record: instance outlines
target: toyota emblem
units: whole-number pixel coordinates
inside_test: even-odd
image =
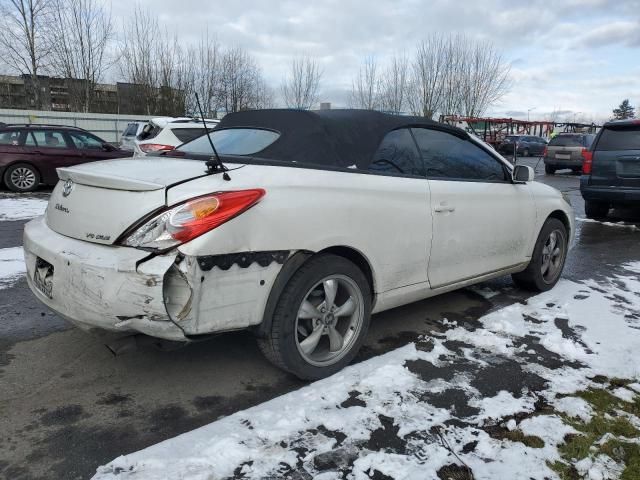
[[[69,179],[64,182],[62,193],[63,197],[65,197],[69,196],[72,191],[74,186],[74,182]]]

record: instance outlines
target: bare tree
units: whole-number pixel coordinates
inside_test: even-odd
[[[471,43],[467,38],[463,38],[459,41],[466,53],[465,61],[462,65],[459,83],[460,95],[460,114],[470,117],[474,117],[482,115],[492,105],[502,98],[509,90],[511,86],[510,77],[510,65],[505,62],[502,56],[492,43],[487,41]]]
[[[316,60],[307,56],[303,56],[298,58],[293,59],[289,76],[284,81],[282,85],[282,93],[287,107],[296,109],[309,110],[318,100],[318,92],[320,80],[322,76],[322,72]]]
[[[187,94],[187,110],[196,113],[198,109],[195,104],[195,96],[192,94],[197,92],[202,105],[203,110],[207,116],[216,117],[220,107],[218,94],[220,74],[219,70],[221,62],[221,51],[219,43],[215,37],[211,38],[207,30],[195,48],[190,49],[189,55],[194,57],[187,62],[195,66],[192,72],[193,76],[189,90],[189,82],[186,82]]]
[[[379,96],[381,109],[386,112],[398,115],[404,111],[407,101],[407,96],[409,65],[408,57],[404,54],[392,56],[390,63],[383,72],[380,81],[380,91]]]
[[[100,81],[105,71],[110,64],[106,57],[107,50],[113,35],[113,25],[110,13],[99,3],[95,0],[53,0],[54,8],[52,14],[52,56],[51,71],[57,75],[68,79],[70,102],[74,110],[90,111],[93,103],[96,84]]]
[[[419,44],[416,53],[412,67],[412,76],[410,84],[408,100],[411,112],[415,115],[420,115],[431,119],[440,108],[442,104],[444,76],[447,66],[446,61],[447,43],[443,37],[435,34]]]
[[[408,100],[412,113],[431,118],[437,113],[450,115],[455,114],[472,117],[481,115],[493,104],[505,95],[510,87],[509,74],[510,68],[493,44],[487,41],[473,41],[463,35],[446,35],[433,34],[418,46],[412,68],[412,78],[410,83]]]
[[[47,0],[3,0],[0,6],[0,46],[2,50],[2,60],[13,70],[21,74],[30,75],[34,107],[40,109],[44,107],[38,77],[41,71],[46,65],[46,61],[51,43],[48,38],[50,22],[51,3]]]
[[[376,110],[379,106],[379,99],[380,82],[377,63],[373,56],[369,56],[365,60],[352,84],[350,103],[353,108],[360,108],[370,110]]]
[[[234,112],[251,109],[262,108],[266,105],[271,103],[270,96],[262,76],[262,72],[255,59],[245,50],[240,47],[235,47],[226,50],[222,56],[220,68],[220,78],[218,88],[218,96],[220,104],[226,113]]]

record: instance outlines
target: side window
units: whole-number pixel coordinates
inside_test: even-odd
[[[18,146],[20,138],[20,130],[12,130],[0,133],[0,145],[7,145]]]
[[[505,170],[501,162],[484,150],[469,140],[465,140],[445,132],[422,128],[412,129],[426,167],[427,178],[440,179],[484,181],[506,181]]]
[[[58,131],[50,130],[35,130],[31,132],[38,146],[42,147],[59,148],[67,148],[67,146],[62,133]],[[27,139],[27,145],[28,143],[29,139]]]
[[[423,163],[410,132],[408,129],[400,129],[389,132],[384,138],[380,144],[368,168],[368,171],[384,173],[424,176],[425,172]]]
[[[87,134],[78,132],[68,132],[68,133],[74,144],[78,149],[85,149],[102,150],[103,146],[103,142],[98,139],[97,138]]]
[[[37,146],[37,145],[33,132],[28,132],[27,131],[24,145],[27,146]]]

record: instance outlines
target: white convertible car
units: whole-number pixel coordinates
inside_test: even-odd
[[[353,110],[312,112],[282,110],[230,113],[211,134],[216,156],[206,135],[161,156],[104,161],[58,170],[60,179],[52,194],[45,216],[34,220],[25,226],[24,243],[29,285],[40,301],[81,328],[150,336],[186,342],[237,329],[252,329],[268,359],[300,378],[315,379],[334,373],[352,360],[363,342],[372,314],[508,273],[519,286],[540,291],[552,288],[559,279],[574,230],[572,207],[556,189],[534,182],[532,168],[512,165],[464,131],[420,118]]]

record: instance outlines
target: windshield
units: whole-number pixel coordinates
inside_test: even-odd
[[[280,134],[276,132],[268,130],[247,128],[231,128],[227,129],[215,130],[211,132],[211,138],[217,151],[221,155],[252,155],[261,151],[273,143],[279,138]],[[200,154],[209,155],[213,153],[210,143],[206,135],[203,135],[179,147],[175,150],[195,154]]]
[[[549,141],[549,146],[554,146],[573,147],[584,146],[583,137],[582,135],[558,135]]]

